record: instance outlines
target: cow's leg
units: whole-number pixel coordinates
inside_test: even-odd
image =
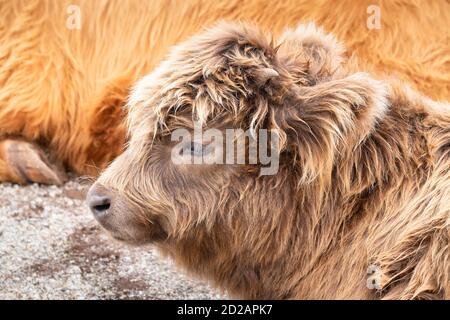
[[[37,145],[18,138],[5,138],[0,141],[0,182],[13,182],[21,184],[33,183],[52,184],[59,185],[63,183],[66,179],[64,172],[51,164],[43,150]]]

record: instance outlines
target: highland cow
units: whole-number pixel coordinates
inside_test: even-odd
[[[294,298],[419,299],[450,298],[450,104],[435,102],[417,93],[399,80],[380,79],[361,71],[356,60],[345,58],[343,48],[334,37],[311,24],[288,30],[275,41],[254,26],[243,24],[221,23],[177,46],[160,66],[136,85],[130,97],[128,120],[129,140],[127,149],[103,172],[88,194],[88,202],[97,220],[114,238],[133,244],[152,243],[191,273],[207,279],[237,297],[264,299],[285,299]],[[175,144],[170,135],[177,129],[194,130],[194,121],[223,132],[227,128],[249,130],[254,133],[264,129],[276,130],[280,142],[278,147],[279,167],[275,175],[260,175],[261,164],[174,164],[170,156]],[[201,151],[188,145],[186,150],[196,157],[204,157]]]
[[[278,36],[287,27],[294,27],[300,22],[314,21],[343,40],[348,48],[359,56],[364,66],[379,74],[389,71],[426,95],[436,99],[450,98],[448,48],[448,39],[450,2],[444,1],[407,1],[399,0],[331,1],[287,0],[283,1],[251,0],[204,1],[200,0],[179,1],[105,0],[0,0],[0,182],[9,181],[25,184],[31,182],[59,184],[65,180],[64,171],[71,171],[79,175],[95,175],[123,151],[123,146],[126,141],[123,110],[130,88],[138,79],[151,71],[163,58],[169,47],[221,19],[250,21]],[[368,23],[373,17],[379,20],[374,29]],[[375,17],[370,8],[377,4],[379,16]],[[77,7],[80,15],[71,16]],[[68,24],[76,18],[80,21]]]

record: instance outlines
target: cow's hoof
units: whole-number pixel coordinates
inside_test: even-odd
[[[45,153],[36,145],[22,140],[10,139],[7,139],[0,141],[0,156],[7,165],[17,183],[25,184],[30,183],[37,183],[53,185],[62,185],[67,179],[67,178],[63,171],[50,163]]]

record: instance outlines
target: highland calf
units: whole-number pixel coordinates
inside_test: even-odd
[[[152,243],[190,272],[205,278],[238,297],[282,299],[293,298],[419,299],[450,298],[450,106],[424,97],[397,80],[377,80],[371,74],[360,72],[356,60],[344,58],[344,49],[333,37],[311,24],[286,31],[277,41],[273,41],[257,28],[249,25],[223,23],[177,46],[160,66],[136,85],[128,104],[129,146],[101,175],[88,194],[88,201],[97,220],[116,238],[132,244]],[[278,147],[279,167],[275,175],[260,175],[260,164],[174,164],[171,157],[174,142],[170,135],[177,129],[194,130],[194,122],[200,122],[205,129],[213,128],[222,132],[228,128],[248,130],[255,133],[263,129],[276,130],[280,142]],[[202,152],[188,145],[193,157],[203,157]]]

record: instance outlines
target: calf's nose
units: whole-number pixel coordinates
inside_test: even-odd
[[[108,210],[111,206],[112,201],[111,197],[98,188],[94,187],[88,192],[86,200],[89,207],[96,219],[100,219],[104,218]]]

